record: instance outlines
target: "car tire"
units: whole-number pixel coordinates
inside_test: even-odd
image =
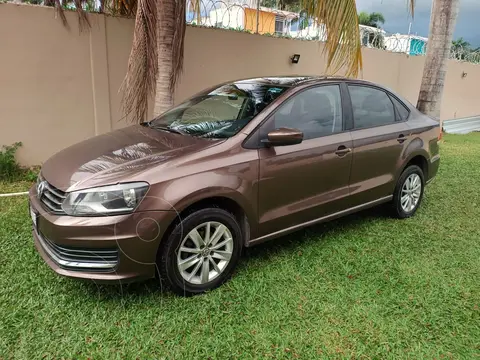
[[[407,218],[414,215],[421,203],[423,197],[425,185],[424,175],[422,169],[418,166],[414,165],[410,165],[402,173],[397,182],[393,196],[392,208],[394,216],[401,219]]]
[[[230,278],[239,260],[243,246],[243,238],[240,226],[234,215],[220,208],[205,208],[189,214],[178,222],[170,233],[162,242],[157,259],[159,274],[162,282],[175,293],[184,296],[189,296],[199,294],[217,288]],[[209,239],[211,244],[205,244]],[[210,230],[210,236],[207,235]]]

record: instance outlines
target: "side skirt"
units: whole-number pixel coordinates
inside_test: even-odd
[[[253,239],[251,239],[247,244],[247,248],[264,242],[296,231],[309,226],[342,217],[347,215],[391,201],[393,198],[393,194],[376,200],[341,211],[325,216],[300,224],[272,233]]]

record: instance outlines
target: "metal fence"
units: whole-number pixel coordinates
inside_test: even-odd
[[[443,121],[443,129],[446,133],[461,134],[465,134],[476,131],[480,131],[480,114],[479,116],[458,119],[448,120]]]
[[[319,24],[313,18],[308,17],[304,11],[297,12],[287,11],[261,6],[254,0],[243,0],[232,2],[228,0],[199,0],[187,0],[187,8],[186,19],[188,24],[197,26],[212,27],[259,34],[274,37],[310,40],[325,41],[327,35],[323,24]],[[393,52],[403,53],[414,56],[426,54],[428,39],[411,34],[390,34],[382,29],[360,25],[360,34],[362,45],[369,48],[375,48]],[[452,46],[450,58],[473,63],[480,64],[480,49],[475,50],[458,46]]]

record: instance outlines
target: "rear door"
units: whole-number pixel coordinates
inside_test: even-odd
[[[285,229],[342,210],[347,206],[348,188],[352,158],[352,143],[350,132],[346,131],[343,119],[342,96],[348,97],[339,84],[329,84],[306,89],[294,95],[282,104],[279,108],[260,128],[260,138],[266,138],[268,132],[281,127],[297,128],[304,133],[303,143],[288,146],[266,147],[259,149],[260,166],[259,193],[259,231],[261,236]]]
[[[352,206],[356,206],[384,198],[393,194],[398,167],[403,163],[402,157],[410,135],[410,130],[405,120],[395,106],[389,94],[381,88],[356,84],[348,84],[353,113],[353,128],[351,133],[353,142],[353,156],[350,187]]]

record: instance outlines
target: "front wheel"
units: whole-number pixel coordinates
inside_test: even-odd
[[[241,229],[236,219],[231,213],[219,208],[206,208],[194,212],[178,223],[171,233],[161,246],[158,262],[161,277],[175,293],[186,296],[197,294],[216,288],[225,282],[232,274],[240,257],[243,242]]]
[[[413,216],[417,210],[423,197],[425,183],[422,169],[414,164],[406,168],[398,180],[394,193],[392,208],[394,215],[399,218],[407,218]]]

